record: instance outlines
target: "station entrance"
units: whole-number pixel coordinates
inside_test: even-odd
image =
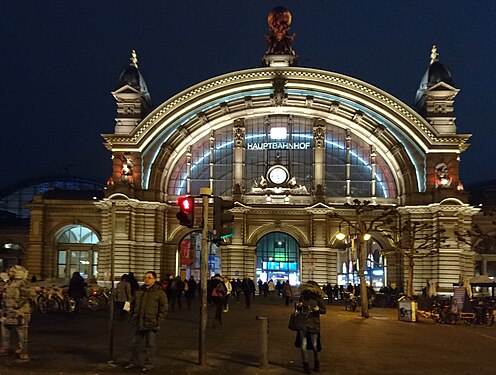
[[[299,259],[299,245],[295,239],[286,233],[280,232],[274,232],[264,236],[258,241],[256,251],[257,255],[256,272],[257,281],[267,282],[272,279],[275,283],[278,281],[283,282],[287,280],[293,286],[300,284]]]

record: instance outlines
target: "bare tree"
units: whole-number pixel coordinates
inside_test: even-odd
[[[380,223],[390,223],[391,217],[395,215],[395,207],[386,207],[378,205],[374,205],[369,201],[362,201],[355,199],[352,204],[346,204],[345,206],[354,209],[355,213],[354,218],[347,218],[335,212],[334,216],[347,223],[350,228],[355,232],[356,236],[355,245],[357,245],[357,253],[359,261],[359,268],[361,311],[361,316],[365,318],[369,318],[367,288],[365,277],[365,270],[366,260],[365,247],[367,239],[375,230]]]
[[[441,228],[429,223],[413,221],[410,217],[399,217],[397,226],[391,226],[387,229],[382,230],[391,241],[392,245],[389,249],[385,249],[383,253],[387,254],[392,252],[399,253],[402,259],[407,259],[407,271],[408,275],[407,284],[407,297],[413,297],[413,285],[415,265],[416,260],[428,257],[439,253],[440,245],[446,242],[449,237],[444,235],[445,229]]]
[[[463,232],[455,231],[455,236],[456,234],[458,240],[469,245],[475,252],[479,244],[484,245],[488,243],[494,242],[494,235],[489,234],[496,229],[496,220],[492,220],[492,222],[488,225],[493,225],[487,229],[483,229],[480,225],[476,223],[472,223],[471,229],[467,230]],[[495,246],[491,246],[488,250],[487,245],[484,251],[494,253],[495,251]],[[490,216],[494,217],[494,213],[495,212],[491,211],[483,214],[485,216]]]

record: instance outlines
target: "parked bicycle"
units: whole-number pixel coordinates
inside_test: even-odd
[[[88,306],[90,310],[95,311],[108,306],[111,296],[111,291],[107,288],[96,288],[91,291],[88,300]]]
[[[474,307],[475,317],[474,324],[484,325],[491,326],[494,324],[495,318],[494,313],[495,311],[495,307],[488,303],[482,300],[474,300]]]
[[[36,304],[38,311],[44,314],[49,311],[52,312],[69,311],[71,303],[67,293],[64,293],[63,287],[52,285],[53,286],[41,287],[37,290]]]

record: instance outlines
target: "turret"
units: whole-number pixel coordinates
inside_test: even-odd
[[[151,110],[151,99],[144,79],[138,68],[138,62],[136,52],[132,50],[129,66],[121,73],[117,86],[117,90],[112,93],[116,101],[117,107],[117,113],[115,129],[115,134],[130,134],[139,123]]]
[[[454,112],[454,98],[460,90],[453,86],[453,82],[451,74],[447,67],[439,61],[437,48],[434,44],[431,51],[431,56],[430,65],[423,77],[416,95],[415,102],[415,106],[418,112],[438,131],[440,135],[456,134],[456,128]]]

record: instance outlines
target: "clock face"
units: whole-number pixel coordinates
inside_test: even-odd
[[[281,166],[274,166],[269,169],[269,170],[267,174],[268,180],[272,183],[278,185],[285,183],[288,179],[289,175],[289,173],[287,169]]]

